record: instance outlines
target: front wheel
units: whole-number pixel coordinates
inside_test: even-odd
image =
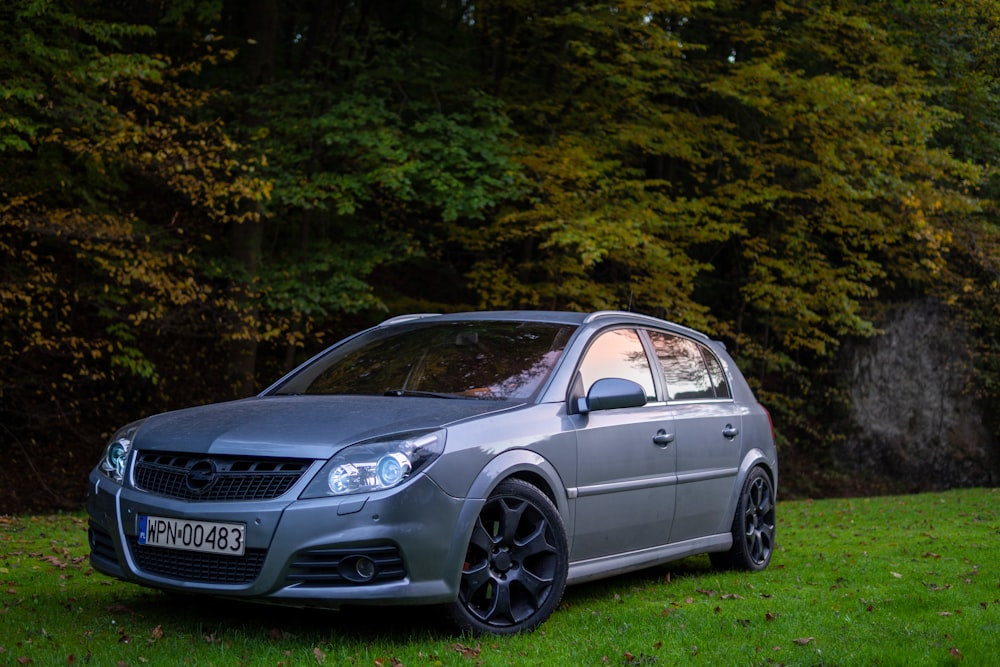
[[[512,634],[532,630],[549,617],[559,603],[565,587],[568,567],[568,542],[559,512],[550,499],[536,487],[522,480],[510,479],[501,483],[488,498],[475,524],[468,547],[462,572],[458,600],[450,606],[451,617],[460,628],[473,633]]]
[[[768,565],[772,554],[776,532],[774,491],[770,477],[761,467],[752,469],[747,477],[740,495],[732,526],[733,544],[728,552],[711,553],[710,558],[713,565],[718,568],[757,571],[765,569]]]

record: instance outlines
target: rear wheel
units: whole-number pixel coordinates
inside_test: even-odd
[[[474,633],[511,634],[531,630],[547,619],[558,605],[565,587],[568,564],[568,550],[566,534],[558,511],[550,499],[536,487],[522,480],[512,479],[501,483],[488,498],[475,524],[467,551],[462,573],[458,600],[449,607],[452,618],[460,628]]]
[[[771,558],[776,532],[774,491],[770,477],[762,468],[756,467],[748,475],[740,495],[732,526],[733,544],[729,551],[709,554],[712,564],[719,568],[758,571],[766,568]]]

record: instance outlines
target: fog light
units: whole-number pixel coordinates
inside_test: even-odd
[[[362,582],[367,582],[374,578],[376,571],[375,563],[370,559],[366,557],[359,557],[355,562],[354,570]]]

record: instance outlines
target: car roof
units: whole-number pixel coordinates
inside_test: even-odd
[[[420,313],[401,315],[383,321],[377,327],[384,327],[417,320],[434,318],[443,321],[495,321],[499,320],[554,323],[580,326],[593,323],[626,324],[637,326],[650,326],[669,329],[705,341],[711,340],[706,334],[666,320],[633,312],[604,310],[589,313],[566,311],[536,310],[497,310],[450,313]]]

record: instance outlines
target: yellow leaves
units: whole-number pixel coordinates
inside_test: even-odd
[[[909,236],[918,243],[921,248],[919,263],[931,276],[938,276],[944,271],[949,262],[948,253],[953,241],[953,233],[948,227],[936,226],[927,217],[933,219],[942,214],[944,206],[941,200],[933,197],[932,192],[922,197],[913,192],[903,198],[904,213],[910,225]]]

